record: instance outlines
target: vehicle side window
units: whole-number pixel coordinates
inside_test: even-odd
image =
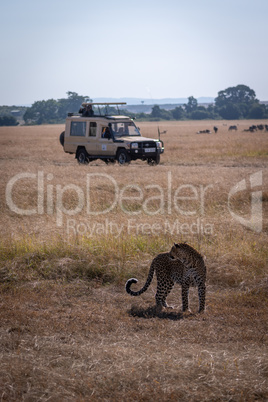
[[[95,122],[90,122],[90,126],[89,135],[90,136],[96,137],[97,127],[97,123]]]
[[[86,122],[71,122],[71,126],[70,135],[73,136],[85,136],[86,134]]]

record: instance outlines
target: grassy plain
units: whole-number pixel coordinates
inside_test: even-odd
[[[65,154],[57,139],[64,127],[60,125],[0,128],[1,164],[0,190],[1,237],[0,283],[1,289],[0,312],[0,400],[107,401],[124,400],[133,401],[206,400],[247,401],[268,399],[267,319],[268,303],[267,245],[268,241],[268,133],[259,131],[254,133],[243,131],[256,121],[217,122],[218,134],[196,134],[199,130],[212,129],[216,122],[160,122],[160,131],[168,130],[162,137],[166,147],[160,165],[152,167],[141,161],[133,162],[128,166],[108,166],[100,160],[85,166],[79,166],[72,155]],[[180,287],[176,285],[167,302],[176,306],[174,310],[167,309],[157,316],[151,313],[156,285],[155,279],[147,292],[139,298],[131,298],[125,293],[124,284],[129,277],[138,277],[140,287],[146,278],[151,259],[160,252],[169,250],[173,242],[187,241],[205,255],[208,272],[206,313],[196,314],[198,304],[196,288],[190,290],[191,314],[181,315]],[[157,123],[139,123],[143,135],[156,138]],[[249,226],[252,213],[262,219],[253,231]],[[228,126],[238,123],[238,132],[228,132]],[[26,216],[21,211],[29,210]]]

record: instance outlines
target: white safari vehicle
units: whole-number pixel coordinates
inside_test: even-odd
[[[112,163],[117,162],[122,165],[138,159],[146,161],[151,165],[157,165],[160,161],[160,154],[164,152],[163,142],[158,139],[154,139],[143,137],[132,119],[126,116],[104,114],[100,112],[100,105],[107,107],[116,105],[119,113],[118,106],[126,103],[83,103],[79,113],[69,113],[66,122],[65,131],[60,134],[60,142],[66,153],[74,154],[80,164],[87,164],[92,161],[97,159],[101,159],[108,163]],[[93,113],[93,106],[98,106],[99,114]]]

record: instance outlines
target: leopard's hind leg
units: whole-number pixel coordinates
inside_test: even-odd
[[[203,312],[205,309],[205,304],[206,292],[206,288],[205,283],[203,283],[201,282],[198,286],[199,305],[199,313]]]
[[[157,287],[157,291],[155,297],[157,310],[160,311],[161,311],[162,307],[168,307],[167,302],[166,304],[166,299],[168,295],[171,291],[174,285],[174,282],[170,280],[171,281],[167,281],[164,283],[163,284],[158,282]]]
[[[190,278],[184,280],[182,284],[182,311],[184,312],[188,310],[189,308],[189,292],[190,282]]]

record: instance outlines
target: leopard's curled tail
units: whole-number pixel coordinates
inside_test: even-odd
[[[138,296],[145,292],[147,290],[151,283],[153,278],[154,272],[154,264],[152,263],[150,268],[146,282],[142,289],[141,289],[138,291],[132,291],[130,288],[133,283],[137,283],[139,281],[135,278],[131,278],[127,281],[125,286],[126,290],[126,292],[132,296]]]

